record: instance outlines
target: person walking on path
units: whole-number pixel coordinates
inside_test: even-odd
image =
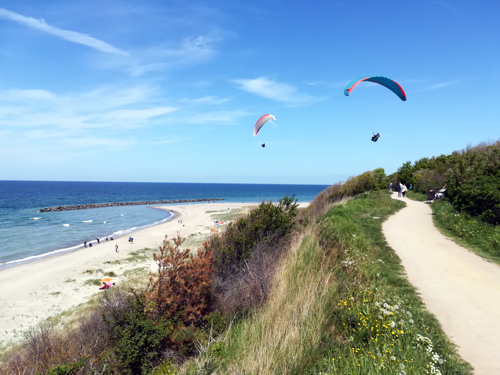
[[[115,252],[118,252],[118,246],[116,243],[115,248]]]
[[[392,192],[392,189],[393,185],[391,181],[389,184],[389,191]]]
[[[401,197],[402,185],[399,181],[398,183],[398,187],[397,185],[398,193],[398,197]]]
[[[407,191],[407,188],[405,184],[403,184],[402,187],[402,192],[401,190],[402,194],[403,199],[404,198]]]

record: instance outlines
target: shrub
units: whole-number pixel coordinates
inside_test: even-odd
[[[272,202],[262,203],[245,217],[239,219],[229,225],[221,236],[215,236],[211,238],[210,246],[214,252],[214,263],[216,275],[223,278],[228,277],[236,270],[242,268],[250,258],[252,251],[258,244],[268,243],[275,245],[283,238],[290,234],[294,225],[294,219],[298,211],[298,204],[294,201],[294,197],[285,196],[277,205]],[[272,252],[275,246],[270,246],[267,249]]]
[[[175,246],[165,239],[159,253],[154,255],[154,259],[158,266],[158,274],[151,275],[148,288],[144,293],[151,317],[155,319],[164,318],[178,320],[184,325],[194,324],[198,326],[203,326],[203,318],[208,312],[208,303],[211,291],[211,278],[213,273],[212,254],[207,242],[203,243],[203,248],[198,248],[197,257],[193,255],[189,249],[182,250],[178,249],[184,239],[179,236],[173,239]]]
[[[166,344],[168,336],[172,333],[173,329],[172,323],[165,319],[161,319],[154,321],[148,318],[147,313],[145,297],[140,294],[134,294],[127,298],[129,304],[120,308],[116,308],[109,313],[103,312],[103,319],[109,331],[109,336],[113,344],[113,350],[121,368],[120,373],[133,375],[140,374],[145,374],[160,363],[160,351]]]

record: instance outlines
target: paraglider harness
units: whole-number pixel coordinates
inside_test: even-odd
[[[371,139],[371,141],[376,142],[378,142],[376,141],[380,138],[380,134],[378,133],[376,134],[374,134]]]

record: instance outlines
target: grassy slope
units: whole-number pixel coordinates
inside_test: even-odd
[[[491,225],[469,215],[456,211],[452,205],[450,205],[446,199],[442,200],[438,200],[431,204],[434,214],[433,218],[435,226],[445,235],[461,246],[471,250],[481,257],[500,265],[500,226]],[[414,193],[413,195],[408,195],[408,198],[422,201],[423,194]]]
[[[199,358],[184,368],[186,373],[271,374],[420,374],[431,373],[431,366],[445,374],[470,374],[470,367],[457,357],[455,349],[445,336],[435,318],[428,313],[414,289],[402,275],[403,269],[397,256],[387,245],[381,230],[382,221],[402,207],[404,203],[392,200],[387,192],[376,192],[362,195],[344,205],[335,207],[307,230],[299,242],[283,261],[282,270],[275,279],[274,288],[266,305],[249,318],[234,325],[224,334],[204,347]]]

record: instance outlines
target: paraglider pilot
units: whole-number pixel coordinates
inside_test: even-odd
[[[378,142],[376,141],[380,138],[380,134],[378,132],[375,136],[375,133],[371,139],[373,142]]]

